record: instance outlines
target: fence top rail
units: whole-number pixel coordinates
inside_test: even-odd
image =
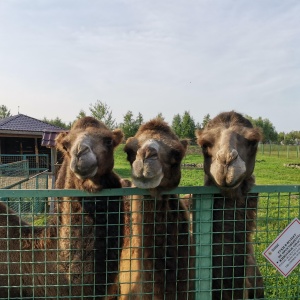
[[[112,196],[119,196],[142,195],[149,195],[149,192],[147,190],[136,188],[130,188],[126,188],[110,189],[105,189],[100,192],[94,193],[89,193],[84,191],[72,189],[41,189],[37,190],[33,189],[8,190],[2,189],[0,191],[0,197],[69,197]],[[182,186],[164,193],[165,194],[184,194],[205,195],[221,193],[219,189],[215,187],[201,186]],[[300,185],[258,185],[253,187],[250,193],[277,193],[281,192],[294,193],[300,193]]]

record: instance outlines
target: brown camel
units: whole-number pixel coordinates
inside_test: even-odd
[[[163,195],[163,192],[177,187],[181,178],[181,162],[185,154],[187,146],[187,141],[180,141],[165,122],[159,119],[154,119],[141,126],[135,136],[127,140],[124,150],[127,154],[127,158],[131,165],[132,173],[132,181],[135,186],[149,191],[151,196],[134,196],[131,200],[130,206],[131,212],[131,227],[127,226],[127,234],[121,256],[120,277],[121,300],[130,299],[180,300],[192,299],[192,294],[188,294],[191,285],[189,269],[193,267],[190,259],[191,243],[189,228],[189,219],[186,208],[177,195]]]
[[[82,198],[61,198],[56,205],[56,212],[50,219],[46,227],[33,227],[25,222],[1,203],[0,208],[0,276],[1,280],[0,299],[27,297],[31,299],[56,299],[60,296],[64,299],[115,299],[118,287],[116,282],[119,270],[119,259],[122,242],[120,238],[123,234],[122,214],[123,208],[123,200],[117,197],[88,197]],[[91,117],[86,117],[79,120],[74,124],[69,133],[60,133],[56,140],[57,148],[64,153],[63,163],[58,175],[56,188],[78,189],[90,192],[100,191],[104,188],[117,188],[121,187],[120,179],[113,171],[114,162],[113,155],[114,148],[122,141],[123,133],[119,130],[111,131],[102,123]]]
[[[211,120],[203,130],[196,131],[197,143],[201,146],[204,158],[205,186],[215,185],[220,189],[221,195],[214,195],[213,230],[213,300],[264,298],[263,280],[255,259],[252,241],[252,234],[256,227],[256,214],[258,198],[258,194],[248,194],[254,183],[253,173],[258,143],[262,136],[259,128],[253,128],[251,122],[238,113],[233,111],[221,113]]]

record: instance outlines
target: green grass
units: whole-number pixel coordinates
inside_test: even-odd
[[[294,158],[288,158],[273,156],[258,154],[255,168],[254,173],[256,177],[256,184],[263,185],[269,185],[273,184],[277,185],[288,184],[293,184],[300,185],[300,169],[292,168],[284,166],[284,164],[300,163],[300,159]]]
[[[267,299],[290,299],[297,300],[300,293],[300,268],[299,266],[286,278],[279,273],[262,255],[263,251],[270,245],[293,219],[300,216],[300,197],[299,193],[279,193],[265,194],[260,194],[257,224],[257,231],[254,236],[256,259],[264,278],[265,287],[266,289]]]
[[[256,185],[287,185],[291,184],[300,185],[300,169],[285,167],[283,164],[300,163],[300,158],[296,158],[296,153],[290,151],[289,155],[294,158],[288,158],[284,156],[279,157],[275,151],[272,155],[258,153],[254,173],[256,180]],[[204,183],[204,170],[198,167],[182,167],[182,177],[180,186],[202,186]],[[126,155],[123,150],[124,145],[120,145],[115,152],[115,170],[123,179],[130,179],[130,167],[129,163],[126,159]],[[187,154],[183,160],[183,164],[194,164],[198,165],[203,163],[203,157],[200,148],[197,146],[190,146],[188,150]]]

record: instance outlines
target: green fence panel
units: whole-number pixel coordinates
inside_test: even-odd
[[[40,173],[32,176],[29,176],[28,161],[21,161],[19,162],[11,163],[3,165],[0,165],[0,169],[5,170],[9,168],[11,176],[8,177],[7,174],[3,174],[3,177],[0,176],[0,189],[9,189],[13,190],[34,189],[34,190],[41,189],[48,189],[48,176],[47,172]],[[19,216],[26,219],[32,214],[36,215],[42,213],[46,212],[47,208],[47,197],[8,197],[10,198],[0,196],[2,201],[5,201],[10,208],[21,215]],[[11,165],[14,165],[13,170],[13,174],[11,171]]]
[[[20,155],[14,154],[0,154],[0,165],[3,164],[7,164],[15,162],[24,161],[28,161],[29,173],[31,175],[39,173],[49,169],[50,164],[49,163],[49,156],[46,154],[37,154],[39,155],[33,154],[18,154]]]
[[[254,186],[250,193],[259,193],[259,203],[257,211],[257,229],[253,234],[253,246],[256,259],[264,279],[265,299],[273,300],[300,299],[300,271],[299,266],[294,269],[288,277],[283,277],[263,255],[263,251],[268,247],[295,218],[300,218],[300,185],[288,185],[282,186],[272,185]],[[204,187],[194,186],[192,187],[179,187],[165,194],[178,194],[188,205],[191,218],[191,229],[195,251],[195,265],[190,267],[195,269],[194,282],[195,300],[214,300],[212,294],[212,274],[213,264],[212,259],[213,203],[214,195],[220,192],[216,187]],[[47,207],[50,201],[64,201],[64,197],[81,197],[83,202],[90,197],[97,199],[103,199],[103,197],[122,196],[127,199],[131,199],[135,195],[150,195],[147,191],[136,188],[106,189],[98,193],[91,194],[83,191],[75,190],[61,190],[37,189],[33,187],[29,189],[0,190],[0,199],[6,199],[7,203],[13,202],[18,216],[26,217],[26,221],[43,227],[49,217],[57,217],[57,213],[51,214],[47,213]],[[21,288],[13,277],[17,276],[9,273],[19,268],[18,277],[25,278],[22,271],[27,262],[22,262],[22,255],[19,256],[20,267],[17,262],[11,261],[11,255],[3,250],[3,244],[8,245],[12,241],[4,239],[5,234],[0,237],[0,274],[1,286],[15,286],[17,290]],[[62,299],[62,295],[49,292],[42,297],[35,297],[23,295],[23,299]],[[59,291],[67,286],[59,281],[60,276],[58,270],[53,276],[58,278],[52,289]],[[0,228],[1,232],[8,232],[12,228],[6,228],[5,222],[8,216],[0,214]],[[39,205],[45,209],[36,211],[28,199],[44,199]],[[54,274],[48,272],[46,261],[40,260],[37,265],[45,264],[44,273],[40,274],[43,278]],[[4,265],[10,275],[8,283],[4,280],[5,276],[1,273]],[[32,288],[37,290],[41,285],[49,288],[50,283],[40,283],[36,281]],[[0,287],[0,299],[13,299],[17,298],[13,293],[2,296]],[[33,258],[46,256],[35,250],[32,254]],[[13,245],[22,243],[18,238],[14,238]],[[140,299],[156,299],[149,297],[141,294]],[[84,281],[77,283],[83,289],[86,284]],[[66,288],[72,289],[76,286],[74,282]],[[82,296],[73,299],[93,299]],[[29,214],[22,214],[25,206]],[[32,270],[35,271],[35,263],[31,263]],[[61,254],[55,248],[50,251],[57,251],[57,257]],[[84,224],[78,230],[84,231]],[[20,225],[16,226],[17,230],[21,229]],[[47,239],[46,235],[39,240]],[[183,198],[189,194],[191,198]],[[27,250],[23,250],[25,256]],[[95,295],[95,299],[101,299]],[[120,299],[131,299],[121,297]]]
[[[10,163],[4,164],[0,164],[0,188],[10,188],[28,180],[29,176],[29,165],[27,160],[20,160],[22,161],[18,161]]]

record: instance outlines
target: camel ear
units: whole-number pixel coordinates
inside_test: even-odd
[[[62,152],[66,152],[64,142],[65,138],[68,134],[68,132],[61,132],[55,139],[55,143],[56,149],[60,150]]]
[[[124,136],[123,131],[120,129],[116,129],[112,131],[113,135],[113,143],[114,147],[118,146],[122,141]]]
[[[136,153],[138,149],[138,141],[135,137],[131,137],[127,139],[124,149],[124,151],[127,155],[127,160],[132,164],[134,161],[136,157]]]
[[[261,128],[257,127],[253,128],[252,129],[247,131],[245,135],[246,138],[251,141],[256,141],[258,142],[262,140],[263,136]]]
[[[135,137],[131,137],[129,138],[128,138],[125,145],[124,150],[126,152],[130,149],[134,149],[136,152],[138,148],[138,141]]]
[[[197,139],[197,144],[201,146],[201,144],[199,142],[203,132],[203,130],[199,129],[198,128],[195,132],[195,135]]]
[[[200,137],[203,131],[204,130],[198,129],[195,131],[195,135],[197,138]]]

